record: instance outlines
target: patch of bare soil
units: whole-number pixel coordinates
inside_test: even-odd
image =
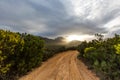
[[[86,65],[81,61],[77,59],[78,52],[76,51],[67,51],[62,53],[61,53],[55,56],[42,64],[42,66],[40,66],[40,67],[36,69],[32,72],[25,76],[24,76],[18,80],[100,80],[96,75],[89,70],[88,70]]]

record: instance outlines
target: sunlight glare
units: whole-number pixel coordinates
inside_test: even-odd
[[[66,41],[69,42],[77,40],[78,41],[82,41],[93,38],[93,36],[87,35],[70,35],[66,37]]]
[[[76,35],[70,35],[66,38],[68,42],[70,42],[76,40],[80,41],[84,39],[80,36]]]

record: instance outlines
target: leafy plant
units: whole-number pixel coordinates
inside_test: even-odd
[[[94,69],[98,74],[98,71],[101,75],[102,74],[102,75],[103,76],[99,75],[101,78],[101,80],[119,80],[120,78],[120,54],[119,56],[120,52],[120,36],[116,34],[115,33],[115,37],[111,38],[110,38],[103,40],[103,36],[100,34],[98,34],[94,35],[98,38],[86,43],[84,42],[82,42],[78,47],[78,51],[80,52],[79,57],[81,54],[84,56],[80,56],[90,65],[88,66],[93,68],[91,69]],[[86,45],[83,45],[84,44]]]
[[[114,45],[114,47],[116,50],[116,54],[120,54],[120,44],[116,44],[118,45]]]

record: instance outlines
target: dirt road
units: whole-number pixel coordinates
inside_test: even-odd
[[[89,70],[87,68],[84,64],[84,63],[79,60],[77,60],[77,58],[78,52],[76,51],[66,51],[68,52],[64,52],[55,56],[44,63],[43,62],[42,66],[36,69],[32,72],[25,76],[20,79],[21,80],[99,80],[99,78]]]

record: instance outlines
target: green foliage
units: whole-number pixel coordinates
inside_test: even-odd
[[[43,56],[44,46],[44,41],[39,38],[39,37],[28,34],[25,33],[25,34],[16,33],[8,31],[0,30],[0,80],[5,80],[7,75],[9,75],[10,78],[11,74],[14,78],[13,73],[15,75],[20,75],[24,74],[29,71],[33,68],[41,64]],[[12,80],[13,78],[11,79]]]
[[[11,59],[13,55],[15,55],[17,51],[18,53],[21,52],[23,49],[24,41],[25,40],[21,39],[20,35],[13,33],[14,32],[0,30],[0,73],[5,73],[3,74],[7,73],[14,64],[13,61],[15,60]],[[16,49],[19,45],[19,50],[16,50]]]
[[[62,45],[48,45],[48,42],[46,46],[43,44],[45,44],[43,40],[39,37],[31,35],[26,33],[21,33],[23,34],[8,31],[0,30],[0,80],[9,80],[7,79],[14,80],[14,79],[16,80],[15,76],[20,76],[25,74],[34,68],[40,65],[41,65],[42,61],[45,61],[56,54],[63,51],[71,49],[77,49],[74,47],[67,48]]]
[[[22,53],[20,53],[19,55],[15,55],[19,57],[18,58],[14,61],[18,61],[16,62],[15,62],[16,64],[19,60],[20,63],[17,64],[13,67],[17,67],[15,68],[19,70],[18,71],[20,74],[28,72],[30,70],[38,65],[40,65],[42,61],[43,53],[44,41],[42,40],[38,37],[28,34],[22,34],[22,36],[24,40],[24,43],[25,41],[23,48],[24,46]],[[20,57],[18,56],[22,56]]]
[[[41,65],[42,61],[45,61],[56,54],[63,51],[74,49],[76,49],[76,47],[72,47],[66,48],[65,46],[61,45],[48,45],[48,42],[46,46],[43,44],[45,44],[43,40],[39,37],[31,35],[26,33],[21,33],[23,34],[8,31],[0,30],[0,80],[16,80],[15,76],[20,76],[25,74],[34,68],[40,65]]]
[[[98,38],[96,39],[86,43],[84,42],[81,43],[78,47],[78,51],[80,52],[79,57],[81,54],[81,57],[85,59],[87,63],[88,62],[90,66],[91,67],[99,73],[103,75],[102,76],[98,75],[101,77],[101,80],[119,80],[120,78],[120,55],[117,54],[120,54],[120,36],[116,34],[115,33],[115,37],[111,38],[110,38],[103,40],[103,36],[101,35],[96,34],[95,36]],[[84,46],[82,45],[85,44]]]
[[[46,46],[45,49],[45,51],[43,55],[43,61],[45,61],[50,58],[59,53],[60,52],[62,52],[66,50],[67,49],[63,46],[59,45],[49,45],[51,46]]]
[[[120,44],[116,44],[118,45],[114,45],[114,47],[116,50],[116,54],[120,54]]]
[[[96,48],[92,47],[87,47],[89,48],[85,48],[84,52],[85,54],[93,52]]]
[[[87,46],[88,48],[87,43],[85,40],[84,42],[83,42],[79,45],[77,50],[81,53],[80,54],[79,57],[83,57],[84,53],[84,50]]]

